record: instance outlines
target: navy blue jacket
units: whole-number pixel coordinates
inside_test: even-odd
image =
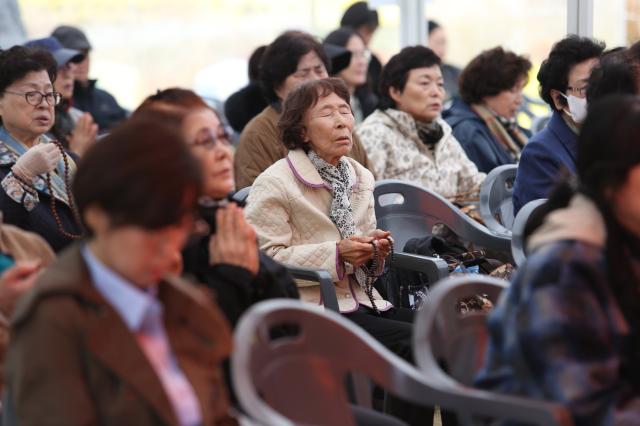
[[[525,147],[521,155],[516,177],[513,194],[514,214],[518,212],[527,202],[541,198],[548,198],[562,171],[566,170],[573,174],[576,172],[577,136],[567,125],[560,113],[555,111],[544,129],[532,137]]]
[[[513,164],[514,162],[510,155],[494,137],[482,118],[478,115],[464,102],[460,99],[455,99],[450,109],[443,113],[443,117],[453,130],[453,135],[463,148],[469,159],[475,163],[480,172],[488,173],[496,167],[505,164]],[[520,130],[528,136],[528,132],[524,129]]]
[[[85,86],[76,81],[74,85],[73,102],[73,106],[82,111],[89,112],[92,116],[94,121],[98,126],[100,131],[105,131],[125,120],[128,114],[127,110],[121,107],[113,96],[107,92],[96,87],[96,80],[89,80],[88,86]]]

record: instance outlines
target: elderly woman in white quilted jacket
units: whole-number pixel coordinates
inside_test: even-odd
[[[467,156],[459,143],[454,137],[450,126],[440,117],[445,96],[444,83],[440,67],[440,58],[430,49],[423,46],[406,47],[388,61],[381,74],[381,96],[379,108],[355,130],[365,148],[378,179],[397,179],[409,181],[432,190],[449,199],[471,198],[478,193],[480,185],[486,177]]]
[[[246,208],[247,218],[257,232],[261,249],[282,263],[327,270],[333,277],[341,313],[359,324],[393,351],[411,360],[412,311],[395,308],[381,297],[372,284],[381,273],[384,261],[391,249],[390,233],[376,229],[373,194],[374,180],[372,173],[347,155],[352,147],[352,132],[354,121],[349,102],[350,96],[347,88],[340,79],[330,78],[304,84],[287,97],[279,124],[283,142],[290,151],[287,157],[278,161],[258,176],[251,189]],[[322,306],[319,286],[298,284],[302,301]]]

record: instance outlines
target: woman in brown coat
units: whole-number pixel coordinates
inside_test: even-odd
[[[90,149],[78,170],[73,190],[80,215],[90,235],[88,240],[67,249],[38,281],[33,290],[18,305],[12,323],[12,338],[7,359],[8,404],[3,408],[21,425],[217,425],[236,424],[229,416],[227,399],[219,364],[230,353],[230,335],[228,325],[204,289],[195,287],[173,276],[179,269],[180,252],[193,223],[193,208],[202,184],[200,168],[175,127],[163,125],[164,117],[145,116],[131,120]]]

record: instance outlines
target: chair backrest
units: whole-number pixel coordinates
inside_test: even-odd
[[[251,186],[248,186],[237,191],[232,195],[232,199],[241,203],[245,203],[251,189]]]
[[[240,402],[248,415],[267,425],[313,424],[318,425],[355,425],[345,386],[348,375],[354,379],[356,404],[371,408],[371,389],[369,379],[389,392],[414,404],[432,406],[440,399],[441,392],[429,386],[414,367],[392,353],[362,329],[336,313],[291,300],[270,300],[256,304],[242,316],[234,332],[234,351],[231,359],[233,384]],[[287,330],[295,331],[294,335],[281,332],[279,337],[272,330]]]
[[[523,206],[515,217],[512,232],[511,251],[513,259],[517,266],[521,266],[526,259],[526,248],[524,238],[524,234],[528,221],[532,216],[548,199],[537,199],[529,202]]]
[[[383,180],[377,182],[374,190],[375,208],[378,228],[391,231],[396,243],[397,250],[401,251],[408,240],[412,238],[431,235],[433,226],[437,224],[444,224],[461,238],[478,246],[503,252],[510,253],[510,236],[496,235],[463,213],[449,201],[435,192],[411,183],[397,180]]]
[[[460,314],[456,306],[459,299],[479,294],[485,294],[495,305],[502,291],[508,286],[508,282],[490,277],[479,275],[447,278],[435,286],[422,309],[416,316],[413,336],[414,356],[419,368],[429,382],[442,389],[447,389],[453,393],[464,393],[468,398],[465,404],[452,409],[458,414],[458,421],[464,425],[473,425],[483,415],[477,411],[481,406],[489,418],[495,420],[506,420],[533,425],[571,425],[572,421],[568,411],[558,404],[542,401],[493,393],[472,388],[473,380],[476,373],[483,365],[488,341],[488,332],[486,326],[486,312],[470,312],[466,314]]]
[[[485,324],[486,312],[476,311],[460,314],[456,306],[458,300],[482,294],[486,296],[495,306],[502,290],[508,286],[508,282],[490,277],[476,274],[462,277],[452,277],[439,282],[427,299],[424,307],[417,316],[414,331],[414,348],[416,361],[420,367],[425,354],[428,350],[446,369],[449,375],[457,381],[465,385],[471,385],[478,370],[482,367],[488,336]],[[445,289],[439,289],[444,284]]]
[[[513,195],[513,187],[518,166],[509,164],[500,166],[493,169],[487,176],[480,189],[480,200],[479,209],[482,219],[489,230],[501,234],[510,235],[514,218],[512,197]]]

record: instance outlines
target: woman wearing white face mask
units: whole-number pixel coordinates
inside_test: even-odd
[[[532,137],[522,152],[518,168],[513,194],[514,210],[516,214],[523,205],[532,200],[547,197],[564,171],[574,174],[576,157],[578,131],[586,115],[587,109],[586,93],[592,68],[597,63],[605,44],[586,38],[571,35],[555,43],[548,57],[542,64],[537,77],[540,84],[540,95],[549,105],[553,111],[551,118],[544,129]]]

